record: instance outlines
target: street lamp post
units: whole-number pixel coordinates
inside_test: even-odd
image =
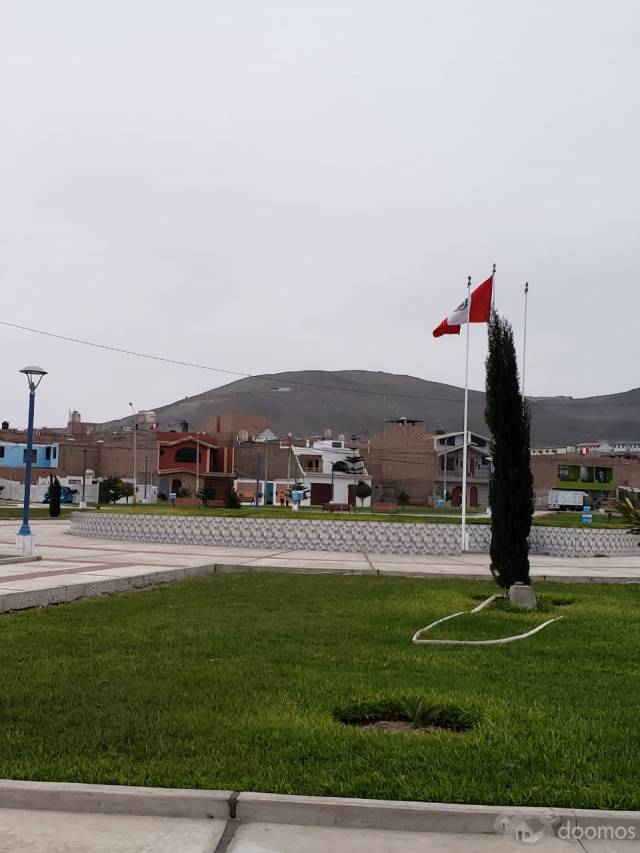
[[[30,496],[31,486],[33,439],[33,431],[35,400],[35,393],[43,377],[47,375],[47,371],[37,366],[32,365],[23,368],[20,372],[26,375],[28,381],[29,395],[27,445],[25,463],[24,497],[23,504],[23,516],[22,525],[16,537],[16,547],[19,554],[25,556],[31,556],[33,548],[33,541],[29,523]]]

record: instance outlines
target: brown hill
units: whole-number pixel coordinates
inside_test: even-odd
[[[463,418],[463,389],[410,376],[368,371],[297,371],[241,379],[215,389],[156,408],[159,422],[166,429],[178,428],[180,421],[187,420],[191,429],[202,429],[206,418],[211,415],[232,412],[264,414],[271,429],[277,434],[319,435],[328,427],[336,434],[356,435],[363,438],[380,433],[386,419],[405,417],[424,420],[429,428],[461,429]],[[532,442],[538,446],[573,443],[598,439],[622,440],[640,438],[640,388],[623,393],[579,399],[565,397],[533,398],[531,402],[533,417]],[[487,430],[484,421],[484,392],[470,391],[470,428],[482,432]],[[129,419],[109,423],[126,423]]]

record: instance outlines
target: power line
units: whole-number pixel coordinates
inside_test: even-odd
[[[0,325],[10,328],[85,346],[174,365],[262,381],[285,381],[289,384],[304,387],[382,397],[390,397],[405,400],[415,400],[459,404],[459,400],[448,397],[409,394],[390,391],[378,391],[354,386],[346,387],[291,379],[269,374],[254,374],[179,360],[168,357],[140,352],[77,338],[0,320]],[[534,406],[566,406],[570,408],[578,406],[639,406],[640,402],[592,402],[585,400],[539,398],[528,402]],[[228,393],[227,396],[239,396],[254,393],[273,393],[270,391],[241,391]],[[469,400],[469,406],[484,406],[484,399]],[[485,392],[471,390],[471,393],[482,394]]]

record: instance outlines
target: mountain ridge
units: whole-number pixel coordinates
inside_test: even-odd
[[[383,432],[384,421],[404,417],[425,421],[428,430],[442,428],[450,431],[462,429],[464,390],[456,386],[402,374],[393,374],[380,371],[352,370],[337,371],[307,370],[265,374],[235,380],[225,385],[155,408],[159,423],[167,429],[178,428],[180,421],[187,420],[191,429],[202,430],[207,417],[230,412],[263,414],[275,434],[318,435],[329,427],[336,434],[356,435],[364,439]],[[563,396],[530,398],[532,413],[532,444],[536,446],[573,444],[593,440],[630,440],[640,438],[640,387],[612,394],[579,398]],[[469,428],[479,432],[487,432],[484,416],[484,391],[469,390]],[[124,425],[132,421],[128,418],[103,423],[104,427]]]

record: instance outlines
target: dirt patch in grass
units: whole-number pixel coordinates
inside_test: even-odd
[[[401,720],[381,720],[371,723],[355,723],[354,725],[363,730],[395,734],[422,734],[440,731],[453,731],[450,728],[441,726],[431,725],[415,725],[409,721]]]

